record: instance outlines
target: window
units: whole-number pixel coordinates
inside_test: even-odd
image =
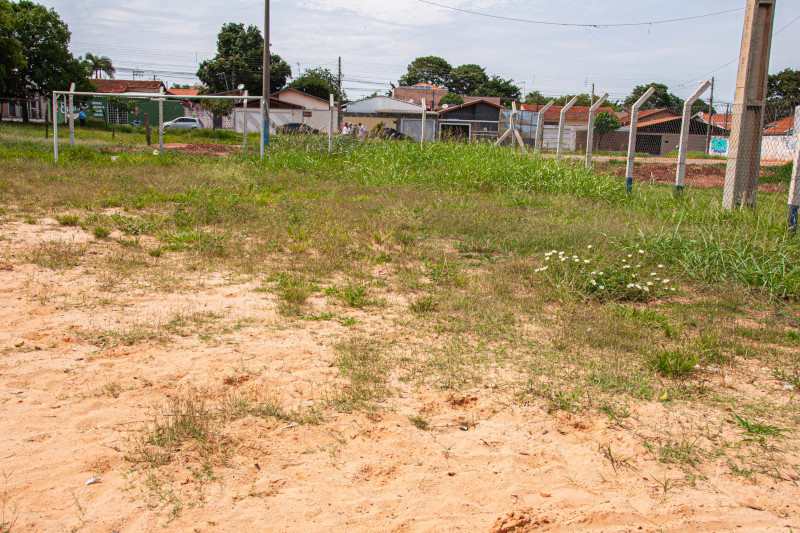
[[[128,115],[127,111],[118,108],[116,104],[112,102],[108,102],[108,124],[119,124],[121,125],[128,124]]]

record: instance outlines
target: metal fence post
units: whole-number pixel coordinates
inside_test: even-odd
[[[159,114],[159,156],[163,155],[163,129],[164,131],[163,122],[163,98],[159,98],[158,102]],[[159,94],[164,95],[164,90],[163,85],[159,90]]]
[[[421,131],[420,143],[421,145],[425,143],[426,123],[426,99],[423,97],[421,102],[422,106]]]
[[[566,115],[567,111],[577,102],[578,96],[575,96],[563,107],[560,113],[559,129],[558,133],[557,148],[557,161],[560,161],[562,157],[562,153],[563,133],[565,125]]]
[[[74,106],[74,99],[73,94],[70,94],[68,99],[69,105],[68,113],[69,117],[69,127],[70,147],[74,147],[75,136],[74,133],[74,118],[73,114]],[[74,93],[75,89],[75,83],[72,83],[70,87],[70,93]]]
[[[797,145],[795,151],[795,155],[792,175],[789,192],[788,211],[787,210],[789,228],[792,235],[796,234],[798,222],[798,212],[800,209],[800,105],[795,110],[794,126],[794,135]]]
[[[588,119],[587,141],[586,156],[586,168],[591,168],[592,164],[593,140],[596,115],[595,117],[596,112],[606,100],[608,97],[608,93],[605,93],[598,101],[591,106]]]
[[[683,191],[684,186],[689,139],[691,123],[691,114],[692,106],[697,100],[711,85],[711,81],[706,81],[702,86],[685,101],[683,111],[681,135],[679,145],[678,165],[676,174],[675,195],[679,195]],[[711,124],[707,125],[710,132]]]
[[[632,194],[636,141],[637,135],[638,115],[639,109],[655,92],[655,87],[650,87],[634,105],[631,110],[630,133],[629,137],[628,156],[626,174],[626,180],[625,184],[627,193]]]
[[[334,108],[335,106],[333,93],[329,93],[329,121],[328,144],[328,151],[331,155],[333,151],[333,141],[334,119]]]
[[[58,97],[54,90],[53,95],[53,105],[52,109],[53,117],[53,126],[54,130],[53,134],[54,150],[54,159],[57,164],[59,158],[58,135],[58,122],[57,117],[58,103]]]
[[[249,104],[248,95],[248,91],[245,89],[244,94],[243,104],[244,110],[243,135],[243,154],[247,154],[247,137],[248,125],[249,109],[248,102]]]
[[[543,141],[543,137],[544,117],[547,110],[555,103],[554,100],[550,100],[544,107],[539,110],[537,117],[537,124],[535,144],[535,153],[539,153],[541,150]]]

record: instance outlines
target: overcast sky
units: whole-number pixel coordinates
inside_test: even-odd
[[[745,7],[746,0],[639,0],[435,0],[440,4],[493,15],[561,23],[596,24],[596,29],[551,26],[491,18],[449,10],[413,0],[271,0],[271,49],[290,63],[294,72],[319,65],[335,71],[337,56],[342,56],[346,90],[350,99],[386,89],[404,73],[409,62],[418,56],[439,55],[455,66],[465,63],[479,63],[490,73],[513,79],[526,93],[537,88],[547,96],[590,91],[594,81],[598,95],[608,91],[612,99],[624,98],[635,85],[650,82],[665,82],[678,96],[687,97],[703,78],[717,77],[717,101],[732,102],[745,10],[685,22],[610,29],[603,24],[655,21],[700,15]],[[194,83],[198,62],[215,55],[217,31],[226,22],[252,24],[264,29],[264,0],[211,1],[201,0],[39,0],[43,4],[56,10],[72,30],[72,52],[78,56],[87,52],[109,56],[118,70],[117,78],[131,78],[133,68],[170,83]],[[794,23],[774,37],[770,73],[800,66],[800,1],[778,1],[775,31]]]

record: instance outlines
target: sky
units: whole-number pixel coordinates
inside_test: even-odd
[[[594,24],[592,28],[546,25],[487,17],[439,7],[417,0],[271,0],[270,39],[273,51],[292,65],[293,75],[313,67],[337,68],[337,60],[341,55],[345,90],[350,100],[390,89],[416,56],[440,55],[454,66],[477,62],[490,74],[514,80],[524,94],[537,89],[547,96],[590,92],[593,82],[598,95],[608,92],[611,100],[624,99],[636,85],[654,82],[666,83],[675,94],[684,98],[692,94],[702,80],[715,76],[715,102],[733,102],[746,0],[638,0],[435,0],[439,4],[489,15],[568,24]],[[38,0],[56,10],[72,31],[71,51],[77,56],[89,52],[110,57],[120,79],[132,79],[133,69],[171,84],[194,83],[199,62],[215,55],[217,34],[224,23],[235,22],[264,27],[264,0]],[[800,0],[777,1],[770,74],[787,68],[800,69]],[[709,14],[729,10],[737,11],[683,22],[625,27],[605,27],[610,24],[649,22]]]

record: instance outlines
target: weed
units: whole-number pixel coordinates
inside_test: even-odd
[[[420,415],[416,415],[414,416],[409,416],[409,420],[413,425],[419,429],[424,430],[428,429],[428,422]]]
[[[44,268],[55,269],[64,269],[78,266],[86,251],[86,246],[64,241],[51,241],[39,245],[33,248],[29,254],[29,260],[34,263]]]
[[[98,226],[100,225],[92,227],[92,232],[95,237],[99,239],[103,239],[107,238],[110,234],[110,229],[104,226]]]
[[[429,313],[435,311],[438,307],[438,303],[435,302],[432,295],[425,295],[420,297],[415,300],[409,305],[409,309],[413,312],[419,314],[424,314]]]
[[[778,427],[758,422],[753,422],[743,418],[734,413],[733,416],[734,420],[744,433],[750,437],[746,440],[756,440],[763,443],[766,437],[774,437],[779,438],[785,436],[784,432],[785,431]]]
[[[80,216],[75,214],[65,214],[63,215],[56,215],[55,218],[60,225],[65,226],[77,226],[80,221]]]

